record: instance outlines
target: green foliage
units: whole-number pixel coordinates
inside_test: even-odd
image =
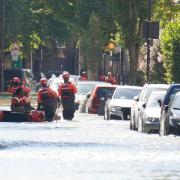
[[[89,23],[89,29],[81,36],[80,43],[81,49],[83,52],[85,62],[86,69],[89,69],[95,73],[96,71],[97,73],[98,63],[101,60],[102,48],[104,45],[104,40],[103,36],[101,23],[99,17],[93,13],[90,18]]]
[[[180,4],[175,3],[173,0],[154,0],[154,6],[153,10],[154,8],[153,15],[155,20],[160,21],[161,27],[164,28],[166,24],[173,20],[174,18],[175,20],[178,16],[180,11]]]
[[[162,63],[156,61],[153,67],[151,78],[151,83],[165,83],[164,76],[164,68]]]
[[[164,67],[166,72],[165,73],[165,81],[169,83],[176,82],[180,82],[180,22],[178,19],[177,21],[167,24],[164,29],[161,36],[161,48],[164,58]]]

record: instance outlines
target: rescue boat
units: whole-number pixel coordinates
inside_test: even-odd
[[[7,110],[0,110],[0,122],[45,122],[46,120],[45,121],[45,116],[44,111],[32,110],[29,112],[14,112]]]

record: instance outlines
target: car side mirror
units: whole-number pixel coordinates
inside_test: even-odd
[[[139,96],[135,96],[132,98],[136,101],[139,101]]]
[[[87,94],[87,98],[90,98],[90,94]]]
[[[157,100],[160,107],[162,106],[162,101],[163,100],[159,99]]]
[[[142,104],[142,107],[145,108],[146,108],[146,103]]]
[[[167,113],[169,108],[168,105],[165,105],[164,108],[165,112]]]
[[[109,99],[111,99],[112,98],[112,94],[108,94],[107,97]]]

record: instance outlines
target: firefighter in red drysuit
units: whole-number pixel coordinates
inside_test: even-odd
[[[87,75],[86,71],[83,71],[81,75],[80,80],[87,80]]]
[[[12,93],[11,106],[11,110],[14,111],[23,112],[27,112],[31,110],[31,101],[29,97],[30,93],[30,88],[24,85],[22,85],[20,79],[18,77],[14,77],[11,83],[11,85],[8,90],[9,93]]]
[[[105,81],[105,75],[104,74],[100,74],[99,79],[99,81]]]
[[[42,78],[40,81],[41,87],[38,92],[38,99],[37,97],[38,104],[38,108],[36,109],[41,110],[43,110],[45,112],[45,116],[46,120],[50,122],[53,121],[53,118],[55,114],[57,106],[57,102],[58,96],[56,92],[47,86],[47,82],[48,82],[46,78]]]
[[[66,70],[63,74],[64,83],[61,83],[58,90],[59,96],[60,96],[63,108],[63,118],[67,120],[72,120],[74,116],[75,109],[74,106],[75,94],[77,91],[77,89],[73,83],[69,82],[69,79],[70,75]]]
[[[108,82],[115,85],[116,84],[117,84],[116,80],[115,79],[111,74],[111,72],[108,72],[107,77],[105,77],[105,82]]]

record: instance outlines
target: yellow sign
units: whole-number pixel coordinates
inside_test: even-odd
[[[113,49],[115,48],[115,44],[112,42],[111,41],[108,45],[108,48],[112,50]]]

